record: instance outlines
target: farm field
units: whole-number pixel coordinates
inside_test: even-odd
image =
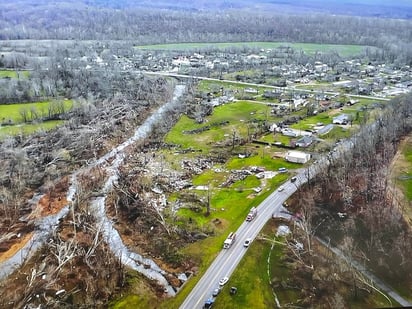
[[[194,42],[192,43],[184,43],[162,44],[148,45],[134,46],[138,49],[151,50],[188,50],[214,48],[222,49],[235,47],[239,48],[243,47],[254,48],[265,48],[263,49],[277,48],[283,46],[288,46],[298,50],[302,50],[306,53],[313,54],[317,52],[326,52],[337,51],[340,55],[345,56],[354,55],[362,52],[367,47],[360,45],[348,45],[326,44],[299,43],[281,42],[237,42],[215,43],[198,43]]]

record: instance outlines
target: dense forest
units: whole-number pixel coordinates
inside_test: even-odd
[[[356,44],[374,46],[384,49],[388,54],[412,61],[412,43],[411,21],[407,20],[367,18],[348,16],[337,16],[320,14],[286,15],[274,12],[237,10],[218,11],[213,14],[203,11],[161,10],[134,8],[116,10],[90,6],[80,3],[76,5],[68,5],[64,1],[51,5],[44,3],[34,6],[2,5],[2,17],[0,21],[0,40],[17,39],[32,39],[41,40],[48,39],[101,40],[130,40],[138,44],[177,42],[207,42],[264,41],[313,42],[327,44]]]

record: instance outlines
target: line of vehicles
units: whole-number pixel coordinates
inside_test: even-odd
[[[236,239],[236,233],[234,232],[230,232],[230,233],[223,243],[223,247],[224,249],[228,249],[232,246]],[[257,209],[256,207],[252,207],[249,212],[246,218],[246,221],[249,222],[253,220],[257,215]],[[245,242],[244,243],[244,247],[248,247],[252,240],[251,238],[247,238]]]
[[[209,309],[213,306],[215,299],[218,295],[225,284],[228,282],[229,278],[226,276],[219,280],[218,285],[212,292],[212,295],[205,302],[203,308]],[[236,233],[234,232],[230,232],[223,244],[223,249],[228,249],[233,245],[236,240]],[[246,221],[249,222],[253,220],[257,215],[257,209],[256,207],[252,207],[246,217]],[[252,238],[247,238],[244,243],[243,245],[245,248],[249,247],[250,243],[252,242]],[[231,287],[230,292],[231,294],[235,294],[237,292],[237,288],[235,287]]]
[[[228,282],[229,278],[226,276],[219,280],[218,285],[212,292],[212,295],[206,300],[204,304],[204,308],[208,309],[212,307],[216,298],[225,284]],[[236,232],[230,232],[223,244],[223,249],[228,249],[235,243],[236,239]],[[257,215],[258,211],[256,207],[252,207],[247,215],[245,220],[248,222],[252,221]],[[244,242],[243,247],[248,248],[251,243],[253,239],[248,237]],[[232,287],[229,293],[233,294],[237,291],[236,287]],[[297,179],[296,177],[292,177],[291,182],[295,182]],[[284,191],[282,189],[277,191]],[[286,173],[288,171],[285,169]],[[283,172],[285,171],[280,171]]]

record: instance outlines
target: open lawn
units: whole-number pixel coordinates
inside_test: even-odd
[[[12,135],[17,135],[21,134],[26,135],[33,133],[40,130],[50,130],[63,123],[63,120],[37,121],[35,120],[47,117],[50,108],[52,114],[56,112],[56,107],[59,108],[57,105],[64,104],[64,110],[70,110],[72,107],[72,100],[65,100],[60,102],[56,101],[50,101],[29,103],[13,104],[8,104],[0,105],[0,123],[2,124],[0,127],[0,138]],[[24,123],[23,114],[29,120],[33,120],[33,122]]]
[[[314,125],[315,127],[317,123],[323,123],[323,125],[331,124],[332,122],[332,117],[327,113],[329,112],[325,112],[312,116],[304,118],[306,119],[301,120],[297,123],[290,126],[292,128],[300,130],[313,129]]]
[[[242,83],[242,82],[215,81],[206,80],[201,80],[199,83],[198,87],[199,91],[209,92],[216,93],[220,93],[222,87],[223,87],[225,91],[230,90],[242,94],[245,88],[250,88],[251,86],[247,84],[247,82]],[[252,88],[257,89],[259,93],[260,94],[261,94],[266,90],[272,90],[273,88],[262,85],[258,85],[260,86],[252,86]]]
[[[265,167],[266,170],[277,171],[280,167],[284,167],[288,169],[293,169],[302,167],[302,165],[291,163],[286,161],[282,158],[278,158],[274,159],[271,155],[271,151],[269,147],[266,151],[260,150],[258,155],[254,156],[251,156],[247,158],[233,158],[226,166],[231,169],[236,169],[247,168],[253,166],[258,166]],[[261,155],[264,154],[264,156]]]
[[[28,103],[12,104],[6,104],[0,105],[0,123],[19,123],[23,122],[23,118],[22,114],[25,113],[30,118],[34,117],[31,115],[37,114],[37,118],[39,118],[47,116],[49,108],[53,107],[54,102],[48,101],[41,102]],[[66,110],[72,109],[72,100],[64,100],[63,103]]]
[[[24,71],[6,70],[0,70],[0,78],[27,78],[30,74],[30,72],[28,71]]]
[[[216,142],[229,141],[240,136],[247,137],[248,133],[251,134],[257,130],[259,122],[263,121],[270,115],[270,111],[268,105],[244,101],[237,101],[216,107],[213,114],[207,117],[207,121],[201,124],[199,124],[186,116],[182,116],[178,122],[168,134],[164,140],[168,143],[178,144],[185,148],[189,148],[200,149],[204,151],[209,151]],[[189,134],[187,131],[204,128],[209,126],[209,129],[195,134]]]
[[[211,49],[225,49],[234,47],[243,48],[241,47],[255,48],[272,49],[284,46],[288,46],[298,50],[302,50],[306,53],[313,54],[317,52],[327,52],[336,51],[342,56],[356,55],[362,52],[367,46],[355,45],[320,44],[306,43],[273,42],[236,42],[214,43],[198,43],[194,42],[192,43],[183,43],[161,44],[150,45],[134,46],[138,49],[155,50],[173,50],[177,51]]]
[[[59,125],[64,123],[64,121],[62,120],[53,120],[51,121],[47,121],[34,124],[23,124],[11,126],[0,126],[0,139],[2,139],[8,136],[13,136],[22,134],[23,135],[28,135],[38,131],[43,131],[41,130],[47,131],[52,129],[58,126]]]
[[[247,253],[240,263],[238,268],[231,277],[227,285],[222,290],[216,299],[215,304],[217,308],[259,308],[263,309],[273,307],[268,305],[272,303],[274,304],[274,299],[270,285],[267,270],[267,261],[270,251],[270,244],[266,243],[263,241],[255,240],[250,246]],[[280,253],[279,249],[277,248],[272,253],[271,263],[273,263]],[[234,295],[230,295],[229,291],[232,286],[237,287],[237,293]]]

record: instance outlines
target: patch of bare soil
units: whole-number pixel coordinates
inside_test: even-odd
[[[0,252],[0,263],[6,261],[10,258],[14,256],[21,248],[23,248],[33,235],[33,232],[32,232],[20,237],[14,236],[13,239],[16,240],[10,243],[1,243]],[[7,251],[1,252],[4,246],[6,246],[5,250]]]
[[[69,185],[68,182],[68,177],[64,177],[64,178],[52,186],[47,188],[45,193],[34,208],[29,218],[32,219],[36,219],[58,213],[62,208],[66,206],[68,202],[67,202],[66,198]]]
[[[20,222],[13,225],[0,237],[0,262],[3,262],[14,255],[17,252],[26,245],[26,244],[31,238],[33,234],[33,221],[40,218],[58,213],[67,203],[66,197],[68,185],[68,180],[66,176],[63,179],[53,186],[44,189],[45,192],[38,202],[33,208],[31,213],[23,220],[27,222]]]
[[[341,110],[339,109],[332,109],[328,111],[328,116],[332,116],[337,114],[341,112]]]

